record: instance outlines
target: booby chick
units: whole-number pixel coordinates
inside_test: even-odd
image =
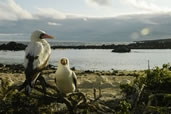
[[[58,67],[58,68],[55,74],[55,79],[57,87],[57,89],[58,89],[60,93],[64,93],[64,94],[72,92],[77,91],[77,78],[75,73],[70,69],[69,64],[69,59],[67,58],[62,58],[59,60]]]
[[[51,48],[49,44],[45,39],[46,38],[50,38],[50,39],[54,38],[54,37],[47,34],[43,31],[39,30],[37,30],[33,32],[31,36],[31,41],[28,46],[25,50],[25,57],[24,61],[25,73],[26,79],[23,85],[23,89],[25,87],[26,94],[30,95],[31,90],[34,86],[37,79],[42,80],[45,82],[44,78],[42,76],[40,77],[41,72],[47,65],[51,52]],[[40,79],[38,78],[39,76],[40,78]]]

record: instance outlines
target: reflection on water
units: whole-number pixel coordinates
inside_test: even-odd
[[[150,67],[152,68],[155,66],[162,66],[162,64],[171,62],[171,50],[167,49],[163,50],[134,50],[133,49],[131,53],[112,53],[111,50],[104,50],[100,49],[96,50],[92,49],[79,50],[73,49],[58,49],[56,50],[52,50],[52,54],[49,63],[54,65],[57,66],[57,64],[58,60],[62,57],[68,57],[70,61],[70,65],[71,67],[75,67],[76,69],[87,70],[109,70],[113,69],[126,70],[132,70],[147,69],[148,65],[148,60],[150,60]],[[0,51],[0,63],[13,64],[18,64],[18,63],[22,64],[24,60],[24,51],[18,51],[14,52],[8,51]]]

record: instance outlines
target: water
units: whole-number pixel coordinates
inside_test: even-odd
[[[148,59],[150,62],[150,67],[152,68],[156,66],[157,66],[161,67],[163,64],[171,62],[171,51],[170,49],[158,50],[159,49],[153,50],[134,50],[133,49],[131,53],[112,53],[111,50],[95,49],[87,49],[83,50],[71,49],[59,49],[55,50],[52,50],[52,55],[51,55],[49,63],[54,65],[57,66],[57,63],[60,57],[68,57],[70,61],[70,67],[75,67],[76,69],[83,70],[109,70],[113,69],[122,70],[140,70],[147,69],[148,65]],[[23,61],[24,55],[24,51],[11,51],[0,51],[0,63],[11,64],[22,64],[24,60]]]

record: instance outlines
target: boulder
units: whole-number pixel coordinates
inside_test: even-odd
[[[112,50],[112,52],[116,52],[121,53],[130,52],[132,50],[127,46],[123,45],[119,45],[115,47],[116,48]]]
[[[8,42],[10,43],[0,45],[0,50],[6,50],[15,51],[24,50],[26,47],[27,46],[21,43],[12,42]]]

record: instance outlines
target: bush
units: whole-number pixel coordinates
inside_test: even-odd
[[[120,110],[119,114],[130,114],[131,104],[124,100],[122,101],[120,101],[119,108],[120,106]]]
[[[152,89],[154,91],[161,91],[170,92],[171,90],[171,71],[169,70],[169,66],[171,65],[165,64],[164,64],[162,68],[157,67],[156,66],[154,70],[147,70],[146,73],[146,79],[144,80],[147,88],[150,89]]]
[[[137,110],[137,112],[141,110],[146,112],[153,113],[157,111],[157,109],[160,113],[164,112],[162,110],[164,109],[169,110],[171,98],[170,96],[171,88],[171,68],[169,64],[164,64],[162,68],[156,67],[154,69],[145,71],[145,75],[143,76],[136,77],[133,84],[129,84],[123,85],[120,86],[122,90],[122,91],[126,93],[126,97],[125,101],[129,101],[129,102],[132,106],[131,112],[133,109],[136,113]],[[155,107],[154,110],[150,110],[149,107],[151,106]],[[160,111],[158,110],[161,109]],[[145,84],[145,88],[144,86]],[[122,104],[124,104],[123,102]],[[125,109],[127,109],[126,107]]]

